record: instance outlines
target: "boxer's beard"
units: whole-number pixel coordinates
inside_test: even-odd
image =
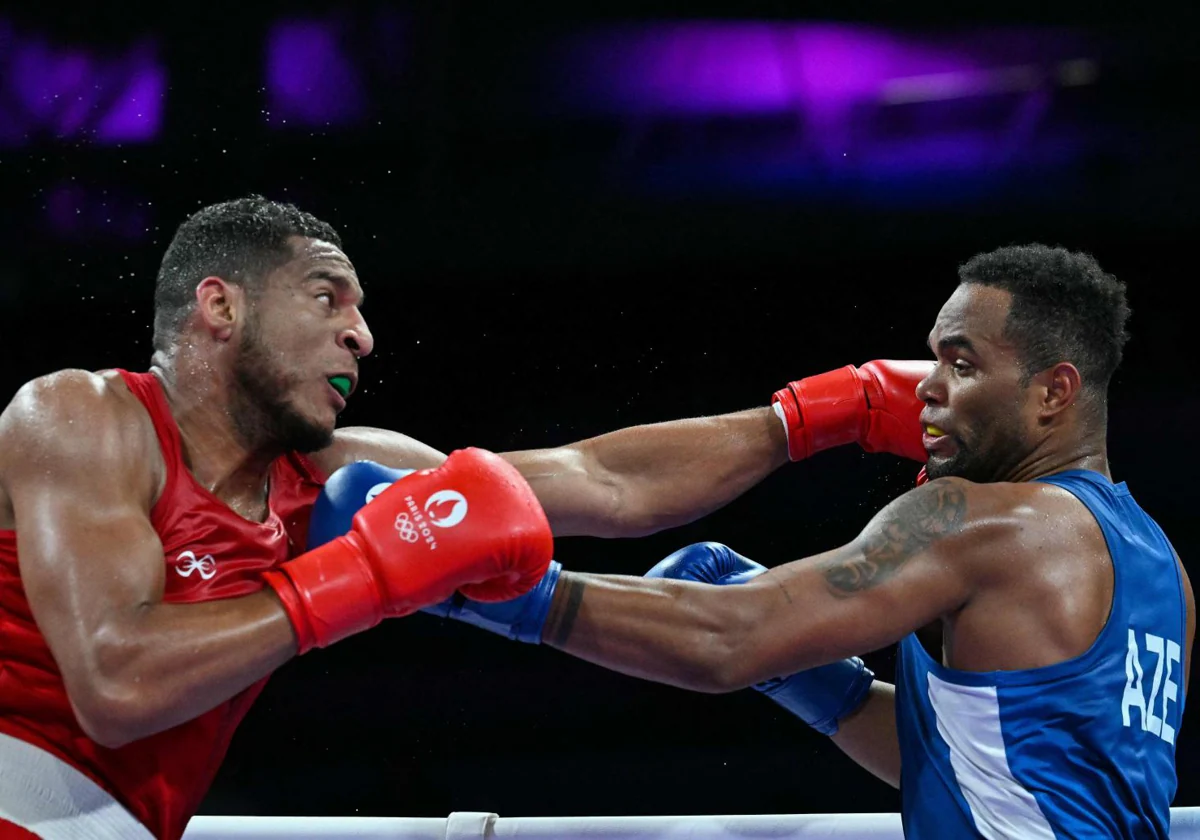
[[[248,446],[277,448],[283,451],[312,452],[328,447],[333,441],[332,431],[308,419],[295,409],[287,396],[295,383],[272,363],[272,354],[263,341],[258,316],[251,313],[242,337],[233,370],[234,388],[232,419],[239,434]]]
[[[926,475],[931,480],[943,477],[960,477],[976,483],[1006,481],[1029,450],[1029,444],[1021,434],[1020,416],[1009,418],[995,419],[986,427],[969,439],[955,436],[958,448],[954,455],[946,458],[930,459],[926,466]]]

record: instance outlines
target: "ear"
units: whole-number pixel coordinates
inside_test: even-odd
[[[1082,388],[1082,378],[1077,368],[1069,362],[1061,362],[1035,376],[1035,381],[1041,388],[1039,395],[1039,420],[1049,420],[1058,415],[1075,402]]]
[[[202,324],[217,341],[228,341],[233,334],[237,322],[243,314],[246,302],[244,293],[240,286],[231,284],[216,276],[210,276],[203,279],[196,288],[197,311]]]

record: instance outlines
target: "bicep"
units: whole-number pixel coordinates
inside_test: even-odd
[[[1193,590],[1188,575],[1177,553],[1175,557],[1178,567],[1184,594],[1186,615],[1185,622],[1185,634],[1184,691],[1186,696],[1190,682],[1190,670],[1195,632],[1195,603]]]
[[[966,495],[956,483],[937,482],[908,494],[879,513],[854,542],[833,551],[780,566],[740,588],[759,603],[760,617],[750,623],[747,659],[759,673],[753,679],[782,675],[882,648],[964,604],[974,588],[972,565],[961,556],[964,535],[970,528],[966,513]]]
[[[612,486],[596,479],[594,467],[582,452],[571,447],[498,453],[517,468],[529,483],[544,509],[556,536],[585,535],[603,536],[596,524],[595,510],[602,510],[610,522],[614,517],[619,498]],[[370,461],[395,469],[424,469],[440,465],[447,457],[438,450],[397,432],[367,427],[351,427],[336,431],[334,445],[309,457],[328,475],[355,461]]]
[[[142,450],[138,429],[118,401],[85,375],[45,384],[17,397],[0,426],[0,440],[8,450],[2,478],[13,507],[21,578],[34,618],[67,679],[102,635],[108,623],[161,598],[163,586],[162,547],[150,521],[149,510],[155,490],[153,473]]]
[[[56,482],[45,487],[21,492],[15,502],[18,553],[22,583],[34,618],[69,683],[73,672],[87,670],[88,658],[96,643],[104,640],[108,629],[135,615],[140,608],[161,601],[164,587],[163,548],[146,512],[133,502],[91,492],[87,487]]]
[[[855,762],[892,787],[899,789],[902,765],[895,707],[895,685],[877,680],[872,683],[866,700],[856,709],[838,721],[838,730],[832,737],[833,743]]]
[[[627,531],[621,523],[624,501],[618,482],[597,464],[588,452],[578,446],[559,447],[501,453],[501,457],[514,465],[530,485],[544,510],[556,537],[584,535],[593,536],[628,536]]]
[[[371,461],[395,469],[424,469],[439,466],[445,459],[445,454],[419,441],[394,431],[369,427],[350,427],[337,430],[333,445],[309,457],[329,475],[344,465],[358,461]]]

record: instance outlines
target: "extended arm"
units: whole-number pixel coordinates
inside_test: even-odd
[[[887,451],[924,461],[919,416],[922,405],[914,390],[932,363],[875,361],[859,368],[847,367],[794,382],[775,394],[775,405],[728,414],[630,427],[556,448],[520,451],[505,454],[533,487],[557,536],[582,535],[609,537],[640,536],[690,522],[732,501],[789,460],[800,460],[827,448],[857,442],[868,451]],[[421,468],[438,462],[441,454],[405,436],[373,429],[340,430],[335,445],[317,457],[328,473],[355,460],[369,460],[393,468]]]
[[[851,758],[878,777],[894,786],[898,786],[901,763],[895,711],[895,686],[875,680],[873,672],[856,656],[757,684],[754,688],[822,734],[828,735]],[[683,547],[662,560],[646,573],[645,577],[695,581],[722,586],[742,585],[766,572],[766,568],[720,543],[704,542]]]
[[[557,536],[583,535],[607,537],[633,537],[684,524],[723,506],[750,488],[788,460],[785,429],[770,408],[763,408],[714,417],[689,419],[627,428],[561,447],[505,453],[503,457],[515,466],[534,489]],[[355,461],[369,461],[395,469],[419,469],[439,464],[444,455],[402,434],[374,428],[357,427],[339,430],[333,446],[313,458],[329,474]]]
[[[967,543],[981,539],[990,522],[974,523],[968,513],[969,483],[945,478],[909,492],[880,512],[851,544],[834,551],[780,566],[743,585],[727,588],[677,581],[562,573],[542,640],[572,654],[620,672],[701,691],[729,691],[882,647],[965,603],[973,591],[973,563],[957,555]]]
[[[769,407],[730,414],[631,427],[557,448],[515,452],[504,455],[525,475],[545,507],[557,536],[578,535],[631,538],[691,522],[731,502],[788,461],[786,436],[782,424]]]

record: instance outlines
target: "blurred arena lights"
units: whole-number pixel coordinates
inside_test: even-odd
[[[56,44],[41,36],[20,31],[0,17],[0,147],[22,147],[49,139],[60,142],[93,142],[104,145],[153,141],[159,136],[167,87],[166,71],[159,60],[156,40],[146,38],[120,50],[95,47]]]
[[[625,121],[639,137],[626,156],[642,185],[673,190],[753,189],[855,192],[881,198],[898,186],[906,196],[924,179],[953,178],[939,185],[958,196],[1021,171],[1060,169],[1083,156],[1099,138],[1084,130],[1084,121],[1054,107],[1062,91],[1095,84],[1100,77],[1099,51],[1085,32],[1056,29],[1007,29],[926,35],[850,25],[817,23],[692,21],[606,26],[566,36],[548,51],[546,76],[551,79],[550,107],[578,118]]]

